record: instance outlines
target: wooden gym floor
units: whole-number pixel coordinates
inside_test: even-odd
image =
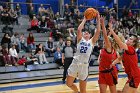
[[[64,83],[63,85],[60,77],[59,79],[55,79],[39,80],[35,81],[21,82],[14,83],[4,84],[0,84],[0,93],[73,93]],[[87,93],[99,93],[98,79],[98,75],[90,75],[87,83]],[[119,84],[117,85],[117,89],[120,90],[122,89],[127,79],[125,74],[123,73],[119,73]],[[140,86],[138,89],[138,93],[140,93]],[[78,86],[78,83],[75,84]],[[111,92],[106,92],[109,93]]]

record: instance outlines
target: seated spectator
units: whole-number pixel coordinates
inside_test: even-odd
[[[55,29],[54,27],[50,33],[51,34],[50,37],[54,38],[55,41],[59,41],[57,40],[63,36],[61,32],[60,25],[60,24],[56,25],[55,24]]]
[[[28,31],[35,30],[39,33],[40,32],[39,29],[39,24],[37,19],[35,15],[31,21],[31,27],[26,30]]]
[[[39,25],[40,31],[45,32],[49,31],[48,30],[47,27],[47,23],[45,17],[46,16],[42,16],[41,21],[39,21]]]
[[[59,40],[57,44],[57,48],[58,46],[62,52],[64,45],[65,47],[65,41],[64,43],[63,38],[59,38]]]
[[[19,57],[17,52],[15,48],[16,46],[17,45],[12,45],[12,46],[9,50],[9,54],[14,58],[15,62],[16,65],[17,60],[18,62]]]
[[[20,41],[18,37],[18,33],[15,33],[11,38],[11,44],[13,45],[14,44],[16,48],[16,52],[17,50],[18,54],[21,49],[21,46]]]
[[[27,61],[28,63],[26,64],[39,64],[38,61],[38,60],[35,56],[30,53],[29,53],[27,57]]]
[[[40,18],[45,15],[45,9],[43,5],[44,4],[41,4],[38,10],[38,14]]]
[[[59,47],[58,48],[57,46],[56,51],[54,54],[54,62],[58,64],[59,65],[61,66],[58,68],[61,68],[63,67],[62,58],[62,53]]]
[[[1,20],[4,25],[9,25],[10,23],[10,16],[7,10],[8,9],[4,9],[1,14]]]
[[[17,63],[20,65],[24,65],[25,66],[25,70],[27,71],[31,71],[30,70],[28,67],[27,69],[27,65],[31,65],[35,63],[34,62],[38,59],[30,59],[30,54],[29,57],[25,57],[24,54],[21,59],[19,59]]]
[[[1,53],[2,51],[3,60],[5,64],[5,66],[8,66],[17,65],[13,57],[10,55],[7,47],[3,45],[2,48]]]
[[[29,13],[29,17],[31,21],[35,15],[36,15],[34,11],[34,8],[31,2],[30,4],[29,8],[30,6]]]
[[[18,22],[18,17],[17,12],[12,9],[11,8],[9,12],[10,16],[10,20],[13,25],[16,21],[16,25],[20,24]]]
[[[48,62],[45,55],[43,45],[40,43],[36,49],[35,54],[38,58],[38,60],[40,64],[47,63],[48,63]]]
[[[27,51],[27,46],[26,39],[24,35],[25,34],[21,34],[20,39],[21,49],[25,51]]]
[[[51,36],[50,38],[49,36],[48,41],[46,41],[46,46],[45,44],[46,51],[49,57],[52,55],[54,55],[52,54],[56,51],[55,50],[54,44]]]
[[[1,41],[1,45],[3,46],[3,45],[9,48],[10,47],[11,39],[11,38],[8,33],[5,33]]]
[[[49,14],[50,19],[54,19],[54,13],[52,7],[48,7],[50,8],[47,8],[47,10]]]
[[[35,45],[33,33],[29,33],[29,36],[27,38],[27,45],[28,49],[30,52],[36,49],[36,45]]]
[[[47,22],[47,28],[54,28],[55,26],[54,21],[51,19],[50,18]]]

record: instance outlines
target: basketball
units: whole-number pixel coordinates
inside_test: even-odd
[[[84,13],[85,18],[88,20],[94,19],[97,15],[97,10],[96,10],[93,8],[90,8],[86,9],[86,11]]]

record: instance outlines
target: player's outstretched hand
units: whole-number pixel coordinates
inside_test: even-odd
[[[105,21],[105,17],[101,16],[100,19],[101,26],[102,25],[104,25]]]

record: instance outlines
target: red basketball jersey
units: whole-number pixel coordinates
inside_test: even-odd
[[[110,66],[115,59],[117,58],[117,54],[116,51],[113,50],[112,53],[109,53],[105,50],[107,49],[101,49],[100,57],[99,62],[99,70],[102,71],[106,69],[110,69]],[[113,68],[116,69],[115,65]]]
[[[135,51],[134,47],[130,46],[128,46],[128,50],[126,50],[124,51],[122,61],[123,59],[123,66],[124,64],[126,74],[128,74],[128,78],[129,77],[133,76],[135,78],[136,77],[140,79],[140,71],[138,65],[138,60],[137,53]]]

